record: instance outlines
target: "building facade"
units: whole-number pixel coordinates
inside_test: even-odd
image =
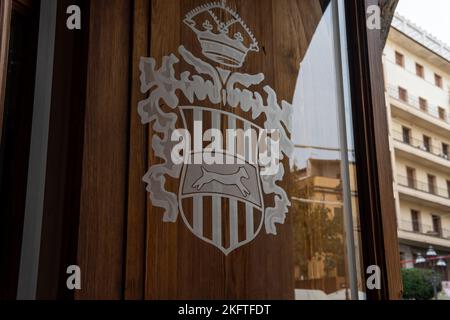
[[[293,170],[292,175],[297,192],[292,198],[293,206],[297,211],[303,213],[294,216],[294,247],[296,292],[300,295],[307,293],[311,294],[311,290],[322,290],[330,296],[345,295],[345,291],[339,290],[347,287],[348,280],[347,271],[348,267],[347,262],[348,251],[345,246],[345,238],[343,192],[341,173],[341,161],[309,158],[305,168],[298,170]],[[358,234],[359,230],[358,211],[358,196],[355,178],[356,178],[355,163],[349,163],[351,205],[353,213],[355,240],[355,249],[357,260],[362,255]],[[361,277],[361,271],[358,271],[358,282],[359,298],[364,299],[365,295]],[[315,230],[315,240],[304,226],[313,226]],[[361,265],[361,261],[357,261],[357,265]]]
[[[450,255],[450,48],[401,16],[396,15],[393,20],[391,31],[383,55],[384,71],[391,146],[398,232],[401,258],[403,267],[410,268],[415,266],[415,260],[418,254],[424,255],[430,245],[434,247],[438,255],[444,257]],[[448,280],[448,266],[444,272],[444,278]]]

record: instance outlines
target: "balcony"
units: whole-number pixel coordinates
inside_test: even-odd
[[[446,211],[450,210],[450,191],[445,188],[439,188],[430,184],[426,182],[419,181],[414,179],[399,175],[397,178],[397,189],[401,198],[410,201],[420,204],[425,204],[436,209]]]
[[[439,107],[430,104],[425,108],[420,108],[419,98],[408,93],[406,97],[401,98],[398,87],[391,85],[387,85],[387,93],[390,99],[391,110],[392,116],[404,119],[411,122],[418,124],[418,125],[432,130],[443,136],[448,136],[450,129],[450,117],[448,113],[445,114],[439,113]]]
[[[407,242],[426,243],[430,244],[434,246],[450,247],[450,229],[443,229],[436,231],[434,230],[433,226],[411,221],[412,220],[400,220],[398,223],[398,233],[399,239],[409,241]]]
[[[447,172],[450,170],[450,158],[448,154],[448,150],[444,150],[436,145],[431,144],[427,146],[425,144],[422,140],[416,139],[409,137],[404,137],[402,132],[396,131],[392,131],[392,135],[394,142],[394,146],[396,150],[396,154],[406,159],[411,160],[422,165]]]

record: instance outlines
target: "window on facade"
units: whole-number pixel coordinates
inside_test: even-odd
[[[412,226],[412,230],[415,232],[421,232],[420,227],[420,215],[419,211],[415,210],[411,210],[411,216]]]
[[[427,112],[428,110],[428,104],[427,100],[421,97],[419,97],[419,105],[421,110]]]
[[[423,66],[417,63],[416,64],[416,75],[422,78],[424,78],[424,70]]]
[[[411,144],[411,129],[410,129],[406,127],[402,127],[403,142],[407,144]]]
[[[439,118],[443,120],[446,120],[446,112],[444,108],[440,107],[438,107],[438,110]]]
[[[437,236],[442,236],[442,224],[441,217],[437,215],[432,215],[433,231]]]
[[[407,90],[401,87],[399,87],[398,90],[399,99],[405,102],[409,101],[408,100],[408,94]]]
[[[425,135],[423,135],[423,146],[425,151],[430,152],[431,152],[431,138]]]
[[[449,159],[449,145],[445,143],[442,143],[442,156],[447,159]]]
[[[402,67],[404,67],[404,55],[398,52],[395,52],[395,56],[396,64]]]
[[[407,186],[411,188],[415,188],[416,187],[415,174],[415,169],[409,167],[408,166],[406,170],[407,172]]]
[[[436,177],[433,175],[428,174],[427,176],[428,184],[428,189],[429,193],[434,194],[436,194]]]
[[[436,74],[435,75],[435,85],[439,87],[440,88],[444,87],[443,86],[443,84],[442,77],[440,75]]]
[[[450,180],[447,180],[447,186],[448,196],[450,199]]]

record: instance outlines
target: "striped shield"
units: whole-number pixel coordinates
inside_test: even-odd
[[[193,123],[202,123],[202,134],[209,129],[219,129],[224,137],[223,141],[217,142],[221,144],[221,152],[214,152],[214,159],[221,159],[214,162],[204,160],[205,153],[209,152],[207,147],[211,142],[203,144],[200,152],[191,151],[189,163],[184,164],[181,177],[178,197],[180,212],[184,222],[194,235],[208,243],[213,245],[227,255],[232,251],[252,241],[260,231],[263,225],[264,217],[264,204],[258,160],[258,135],[261,128],[249,121],[232,113],[210,108],[186,106],[180,108],[183,125],[190,132],[195,132],[191,137],[194,141],[196,132]],[[224,133],[236,133],[233,137]],[[196,145],[192,140],[191,145]]]

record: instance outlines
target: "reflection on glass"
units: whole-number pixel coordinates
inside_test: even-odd
[[[292,202],[290,213],[293,217],[294,239],[294,261],[295,293],[296,299],[331,299],[340,300],[352,298],[351,291],[351,282],[356,283],[359,298],[364,299],[363,287],[361,283],[360,260],[358,226],[357,200],[355,160],[351,124],[351,109],[342,101],[348,92],[342,92],[336,74],[342,74],[337,62],[335,43],[339,33],[334,32],[333,7],[330,5],[320,22],[304,60],[301,65],[293,103],[294,112],[293,119],[294,126],[292,138],[295,145],[295,151],[290,165],[291,175],[289,191]],[[353,222],[354,242],[349,248],[345,220],[347,214]],[[351,272],[351,263],[356,264],[357,272]],[[344,184],[344,173],[348,178],[348,185]],[[356,259],[352,260],[351,251],[356,255]]]
[[[317,289],[325,289],[326,293],[332,293],[347,285],[344,256],[344,233],[342,209],[341,183],[339,177],[340,165],[337,161],[318,160],[310,159],[306,168],[300,169],[294,169],[294,183],[298,188],[296,193],[298,197],[293,197],[294,224],[295,271],[296,288]]]

